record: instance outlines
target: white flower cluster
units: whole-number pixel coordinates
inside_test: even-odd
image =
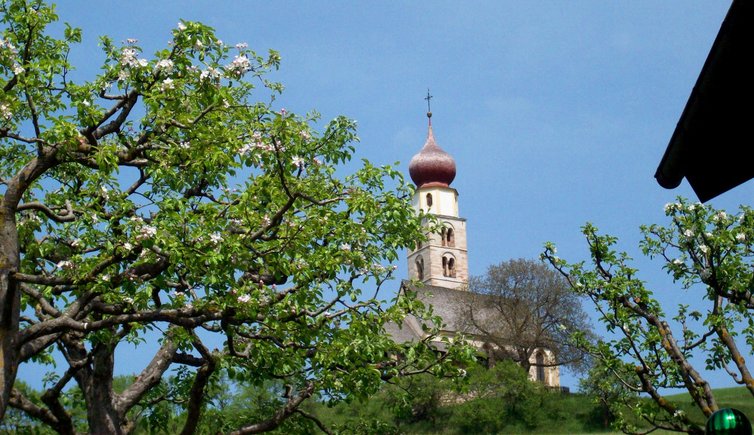
[[[237,55],[234,59],[226,68],[229,73],[234,75],[240,77],[251,69],[251,63],[248,58],[244,55]]]
[[[251,296],[247,294],[245,294],[238,297],[237,300],[240,303],[246,303],[250,302],[251,298]]]
[[[5,103],[0,103],[0,118],[2,118],[6,120],[10,120],[13,116],[13,114],[9,106]]]
[[[305,162],[301,157],[297,156],[293,156],[292,161],[293,165],[298,168],[302,168],[304,166]]]
[[[723,211],[721,211],[712,216],[712,220],[715,222],[719,222],[723,221],[727,218],[727,214]]]
[[[254,148],[269,152],[274,150],[273,146],[264,142],[261,133],[255,131],[252,135],[252,141],[246,144],[239,149],[239,154],[244,155]]]
[[[200,74],[200,80],[204,81],[207,80],[217,80],[221,77],[222,73],[223,72],[219,69],[211,67],[208,67],[207,70],[202,71]]]
[[[745,242],[746,240],[746,235],[743,233],[738,233],[735,238],[737,242]]]
[[[214,244],[220,243],[223,239],[221,234],[218,232],[216,232],[210,235],[210,241]]]
[[[169,59],[162,59],[155,64],[155,71],[169,73],[173,71],[174,65],[173,61]]]
[[[146,59],[137,57],[138,53],[136,49],[132,47],[124,47],[121,53],[120,63],[122,66],[135,67],[145,67],[148,65],[148,61]]]
[[[72,262],[67,260],[65,260],[58,262],[56,265],[57,268],[62,269],[69,269],[73,267],[73,263]]]
[[[16,48],[11,42],[4,39],[0,38],[0,50],[7,50],[10,54],[10,58],[14,59],[12,69],[13,73],[17,75],[22,74],[25,70],[22,65],[16,62],[17,55],[18,53]]]
[[[160,88],[163,91],[171,90],[175,88],[174,82],[171,78],[167,78],[162,81]]]

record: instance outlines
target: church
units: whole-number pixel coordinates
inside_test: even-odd
[[[411,290],[423,303],[432,305],[435,313],[443,319],[442,335],[451,338],[461,334],[480,351],[480,355],[492,363],[497,346],[487,340],[473,322],[469,322],[468,309],[474,309],[475,316],[483,318],[494,316],[493,312],[485,302],[491,296],[479,296],[468,291],[469,276],[467,238],[467,221],[459,215],[458,191],[450,186],[456,175],[456,165],[452,156],[439,147],[434,138],[430,111],[428,115],[428,134],[424,147],[410,160],[409,173],[416,187],[412,205],[418,212],[422,211],[435,217],[442,226],[440,233],[428,233],[429,240],[419,244],[407,254],[409,280],[403,281],[400,291]],[[556,357],[549,349],[535,349],[530,358],[529,377],[553,388],[560,388],[559,369],[555,364]],[[425,339],[427,335],[423,330],[419,320],[409,314],[401,325],[389,324],[386,329],[396,342],[407,342]],[[437,341],[437,350],[442,351],[442,343]]]

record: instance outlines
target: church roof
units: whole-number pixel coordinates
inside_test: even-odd
[[[422,149],[411,160],[409,166],[409,173],[417,188],[437,186],[444,187],[448,187],[455,177],[456,173],[456,167],[454,159],[446,152],[439,147],[435,141],[430,118],[427,139]]]
[[[483,303],[489,296],[481,295],[467,291],[429,285],[417,286],[412,285],[410,281],[403,281],[401,287],[402,292],[408,291],[415,292],[418,300],[433,307],[433,313],[441,318],[443,323],[441,330],[451,335],[462,333],[468,336],[480,335],[480,331],[473,327],[467,317],[467,310],[470,305],[475,305],[475,314],[481,318],[495,315],[492,305]],[[396,343],[422,340],[425,336],[420,321],[413,316],[409,315],[400,326],[393,323],[387,324],[385,328]]]

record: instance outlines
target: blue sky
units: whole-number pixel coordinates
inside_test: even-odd
[[[644,278],[656,287],[658,299],[673,306],[687,296],[675,289],[657,264],[642,259],[637,247],[640,224],[665,222],[662,206],[679,195],[696,198],[686,182],[674,191],[662,189],[652,177],[727,10],[730,1],[697,0],[611,2],[599,1],[395,1],[391,2],[189,1],[61,1],[57,7],[62,20],[83,28],[85,40],[72,57],[82,76],[91,77],[102,59],[95,37],[106,33],[118,41],[137,37],[147,54],[165,46],[178,19],[199,20],[216,28],[218,36],[228,43],[246,42],[260,53],[272,48],[282,53],[282,68],[271,76],[287,86],[277,105],[301,113],[316,109],[327,120],[342,114],[358,121],[361,142],[357,155],[383,165],[398,161],[406,174],[408,162],[426,140],[425,93],[431,88],[434,133],[438,144],[455,157],[458,170],[454,186],[460,193],[460,214],[468,219],[470,273],[480,275],[488,265],[511,258],[537,258],[545,241],[556,242],[561,256],[572,261],[585,258],[586,250],[578,228],[588,220],[621,239],[621,246],[635,257]],[[710,202],[715,206],[734,211],[740,203],[751,204],[754,190],[748,183]],[[732,383],[722,374],[709,377],[715,387]],[[564,385],[576,386],[576,379],[566,375]],[[398,272],[405,277],[406,265],[400,262]]]

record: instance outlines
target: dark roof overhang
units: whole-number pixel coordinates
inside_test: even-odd
[[[754,111],[748,106],[754,102],[754,46],[754,0],[734,0],[723,22],[657,170],[654,176],[661,186],[670,189],[677,187],[685,176],[701,201],[706,201],[754,177],[754,162],[749,157],[748,152],[753,146]]]

